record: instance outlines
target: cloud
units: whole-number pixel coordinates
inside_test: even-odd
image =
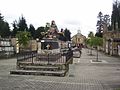
[[[28,25],[31,23],[34,25],[35,25],[36,28],[42,25],[43,27],[46,23],[47,22],[51,22],[51,20],[55,20],[58,27],[61,28],[67,28],[71,30],[72,34],[76,34],[78,29],[81,29],[81,33],[82,32],[86,34],[87,34],[88,31],[95,30],[94,28],[96,28],[97,16],[100,10],[101,12],[102,10],[103,14],[110,14],[108,13],[112,12],[112,0],[0,0],[1,1],[0,6],[0,14],[1,12],[4,17],[5,15],[5,20],[9,22],[10,23],[16,20],[18,21],[21,16],[22,13],[26,20]]]
[[[80,25],[80,21],[76,20],[68,19],[69,20],[65,20],[64,23],[64,24],[72,26],[79,26]]]

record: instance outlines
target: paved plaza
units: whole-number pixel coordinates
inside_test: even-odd
[[[102,53],[99,53],[99,60],[101,60],[104,62],[96,63],[91,62],[91,60],[96,60],[96,53],[97,52],[93,51],[93,56],[88,55],[88,50],[86,49],[82,49],[82,53],[81,58],[74,58],[73,64],[70,65],[70,69],[68,74],[64,77],[48,76],[42,76],[24,75],[10,75],[10,70],[14,70],[16,67],[16,60],[15,58],[11,59],[5,59],[0,60],[0,90],[120,90],[120,58],[113,57],[106,55]]]

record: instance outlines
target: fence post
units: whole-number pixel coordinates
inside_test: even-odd
[[[33,63],[33,56],[34,56],[32,51],[32,65]]]
[[[48,54],[48,66],[49,64],[49,52]]]
[[[19,53],[16,53],[17,58],[17,62],[15,63],[17,64],[16,67],[18,70],[19,68],[19,55],[18,57]]]

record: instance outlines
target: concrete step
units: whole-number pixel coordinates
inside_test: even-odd
[[[14,70],[10,71],[10,74],[25,75],[38,75],[51,76],[65,76],[66,72],[65,70],[57,71],[42,71],[28,70]]]
[[[35,66],[43,66],[47,65],[48,67],[48,62],[33,62],[35,63],[29,62],[19,62],[19,65],[27,65],[28,67],[28,65],[32,66],[30,65]],[[58,65],[56,66],[60,65],[64,65],[66,63],[49,63],[49,65],[55,66]]]
[[[28,65],[24,66],[20,66],[19,70],[20,69],[25,70],[33,70],[46,71],[59,71],[60,69],[60,67],[58,66],[29,66],[31,65],[27,66]]]

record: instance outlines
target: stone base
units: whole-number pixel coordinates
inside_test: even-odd
[[[91,63],[109,63],[107,61],[103,60],[97,60],[99,61],[95,60],[90,60]]]

